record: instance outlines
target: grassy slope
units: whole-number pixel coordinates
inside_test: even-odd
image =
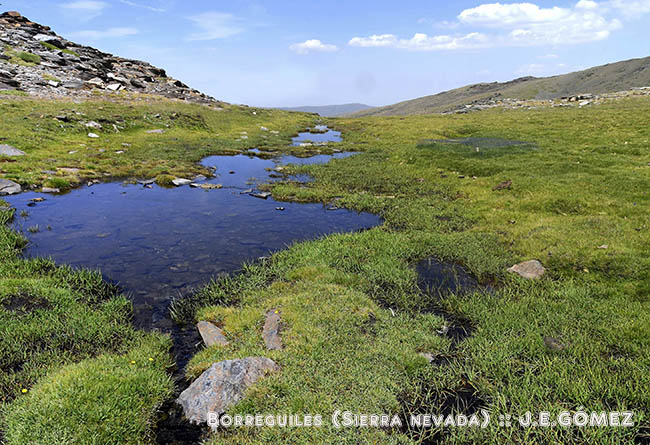
[[[633,59],[605,65],[563,75],[541,78],[524,78],[502,83],[484,83],[466,86],[437,94],[414,99],[387,106],[374,108],[357,112],[354,116],[387,116],[421,114],[451,111],[466,104],[497,96],[502,98],[521,99],[552,99],[568,96],[588,93],[597,94],[621,91],[636,87],[650,86],[650,57],[641,59]]]
[[[264,264],[250,267],[240,277],[211,285],[195,297],[194,308],[213,303],[195,316],[221,323],[233,341],[229,348],[210,347],[196,356],[187,372],[194,377],[215,360],[264,353],[260,335],[264,311],[279,307],[285,319],[286,350],[269,354],[283,367],[283,372],[261,382],[248,400],[231,410],[240,413],[273,412],[331,413],[334,408],[360,412],[441,412],[456,393],[475,389],[493,415],[544,411],[633,409],[637,428],[537,429],[499,428],[494,424],[487,430],[449,430],[441,436],[448,443],[547,443],[552,442],[625,443],[633,440],[642,425],[648,426],[650,375],[649,257],[648,217],[650,178],[649,100],[637,98],[586,110],[492,111],[461,116],[431,116],[330,121],[345,131],[345,147],[368,150],[358,157],[300,169],[318,179],[307,188],[281,184],[274,188],[274,196],[306,201],[322,201],[382,213],[386,226],[357,234],[331,236],[319,241],[296,245]],[[429,255],[463,264],[483,280],[498,284],[493,294],[449,295],[437,303],[417,291],[412,262]],[[361,441],[402,442],[409,437],[396,431],[323,429],[316,430],[244,429],[214,435],[214,443],[247,443],[332,441],[354,443]],[[534,142],[538,149],[476,150],[417,144],[423,139],[463,136],[503,137]],[[475,333],[455,350],[436,332],[444,321],[427,313],[434,303],[475,325]],[[550,271],[542,281],[529,283],[505,273],[505,266],[530,258],[539,258]],[[423,351],[451,356],[451,366],[430,366],[416,354]],[[570,346],[561,352],[546,349],[542,336],[552,336]],[[513,180],[512,190],[492,191],[493,186],[507,179]],[[434,436],[437,431],[428,431],[414,439]],[[192,313],[189,303],[176,308]]]
[[[336,408],[365,412],[436,412],[448,406],[455,393],[475,390],[493,414],[584,408],[591,410],[626,408],[637,410],[637,422],[648,424],[649,395],[648,238],[649,140],[647,99],[637,99],[585,109],[522,111],[495,110],[461,116],[429,116],[330,121],[345,131],[344,149],[366,151],[362,155],[322,166],[302,167],[318,180],[309,186],[276,185],[273,195],[286,199],[329,202],[383,214],[386,225],[358,234],[337,235],[293,246],[265,263],[248,267],[241,276],[212,284],[188,302],[176,305],[177,314],[221,322],[233,341],[227,349],[208,348],[193,359],[187,373],[197,375],[215,360],[264,353],[276,360],[284,371],[262,381],[232,412],[329,413]],[[274,112],[260,116],[245,108],[222,111],[165,103],[136,105],[131,111],[118,104],[105,104],[93,115],[94,105],[8,101],[0,105],[15,113],[3,128],[17,147],[29,152],[30,159],[1,164],[5,174],[26,183],[41,180],[35,172],[56,157],[58,166],[90,165],[82,173],[148,176],[163,173],[194,172],[192,162],[223,147],[239,150],[266,142],[258,126],[281,130],[284,138],[307,122],[305,116]],[[373,429],[243,429],[214,435],[213,442],[404,442],[425,436]],[[499,284],[494,294],[450,295],[437,302],[418,292],[412,262],[430,255],[463,264],[482,280]],[[449,431],[442,437],[450,443],[579,441],[611,444],[632,439],[639,429],[499,429],[495,426],[485,431]],[[101,142],[114,150],[129,141],[134,149],[122,155],[111,153],[95,159],[91,150],[67,156],[67,143],[86,143],[86,130],[78,123],[70,129],[50,126],[63,107],[81,108],[93,120],[112,115],[127,115],[137,123],[120,134],[102,133]],[[484,152],[417,145],[423,139],[463,136],[499,136],[536,142],[539,149]],[[476,333],[453,351],[449,340],[436,333],[446,322],[431,312],[434,304],[473,323]],[[266,354],[259,336],[264,312],[279,307],[285,322],[285,350]],[[539,258],[550,269],[547,279],[531,284],[505,274],[505,267],[520,259]],[[23,429],[32,433],[48,426],[34,402],[16,402],[13,413],[28,412],[43,420]],[[145,135],[143,129],[160,128],[160,122],[141,118],[145,113],[158,114],[173,127],[164,135]],[[55,401],[61,393],[51,388],[58,374],[50,374],[33,389]],[[541,336],[551,335],[571,345],[561,353],[545,349]],[[168,113],[200,117],[207,127],[172,123]],[[452,366],[430,366],[418,352],[448,355]],[[96,379],[95,367],[82,364],[72,369],[80,375]],[[491,187],[508,178],[514,182],[512,190],[493,192]],[[4,231],[10,245],[19,243],[14,234]],[[25,425],[9,415],[16,432]],[[248,130],[249,141],[232,139]],[[126,154],[129,163],[110,165]],[[108,431],[123,431],[119,425],[107,425]],[[213,147],[205,148],[205,140],[213,139]],[[52,287],[70,286],[67,280]],[[83,384],[74,395],[84,394]]]
[[[2,205],[0,212],[0,438],[3,433],[8,444],[39,443],[147,443],[151,441],[157,407],[170,396],[173,386],[167,374],[170,364],[168,337],[145,335],[130,327],[131,303],[110,285],[103,282],[100,273],[60,267],[45,259],[23,260],[19,255],[26,242],[6,225],[13,219],[13,211]],[[312,117],[281,112],[235,107],[217,111],[201,106],[141,97],[131,103],[116,95],[111,100],[80,103],[24,99],[0,101],[2,143],[9,143],[26,152],[26,156],[18,158],[0,158],[0,176],[20,182],[24,187],[34,184],[68,188],[90,179],[112,177],[153,177],[166,174],[183,176],[202,172],[195,162],[208,154],[235,153],[255,146],[271,150],[293,150],[285,145],[290,135],[312,123]],[[49,173],[59,167],[80,168],[79,174]],[[83,124],[92,120],[101,123],[103,130],[88,129]],[[165,134],[146,134],[145,129],[165,128]],[[92,140],[86,136],[89,131],[100,134],[100,139]],[[54,116],[69,116],[70,122],[57,121]],[[260,129],[264,124],[270,129],[265,132]],[[250,139],[240,139],[244,131]]]

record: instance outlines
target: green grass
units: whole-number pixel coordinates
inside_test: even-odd
[[[365,151],[362,155],[321,166],[296,167],[292,171],[312,174],[317,181],[303,186],[287,183],[272,187],[275,198],[308,202],[322,202],[380,214],[385,218],[385,226],[357,234],[331,236],[319,241],[295,245],[265,263],[245,268],[242,275],[211,284],[192,298],[175,303],[175,316],[210,320],[222,324],[233,342],[226,348],[208,348],[195,356],[187,373],[194,377],[216,360],[265,352],[259,336],[265,310],[279,306],[286,315],[286,350],[269,354],[284,370],[259,384],[247,400],[232,409],[232,413],[274,412],[331,413],[334,407],[359,412],[441,412],[449,399],[471,387],[492,415],[537,412],[634,410],[635,428],[595,428],[543,429],[499,428],[495,422],[486,430],[444,430],[408,436],[399,431],[240,429],[214,435],[213,443],[329,442],[346,443],[370,442],[393,443],[434,437],[448,443],[630,443],[649,425],[650,375],[649,247],[650,131],[645,123],[650,117],[649,100],[641,97],[588,109],[498,110],[459,116],[427,116],[328,121],[345,133],[342,148]],[[413,262],[428,256],[460,264],[494,288],[493,292],[446,296],[437,301],[417,291]],[[425,139],[489,137],[526,141],[535,149],[513,147],[489,151],[420,143]],[[436,306],[474,326],[474,333],[454,350],[436,331],[443,321],[426,313]],[[518,261],[537,258],[549,269],[545,279],[527,283],[506,273],[504,269]],[[416,355],[422,351],[452,356],[449,366],[429,366]],[[561,352],[548,350],[542,337],[551,336],[570,346]],[[374,335],[369,337],[363,319],[372,313]],[[514,181],[511,190],[491,190],[505,179]]]
[[[61,49],[52,44],[45,42],[40,42],[42,46],[43,46],[47,49],[57,52],[61,52],[72,55],[76,57],[80,57],[79,54],[71,50],[67,49]]]
[[[27,242],[5,225],[13,219],[13,211],[0,205],[0,429],[7,444],[41,443],[46,444],[81,443],[144,443],[151,437],[155,408],[168,398],[173,387],[165,373],[169,364],[169,338],[139,333],[130,325],[131,303],[124,297],[117,294],[115,287],[105,283],[99,273],[55,265],[52,261],[43,259],[24,260],[18,256]],[[137,366],[122,366],[135,359]],[[69,366],[84,359],[82,364]],[[99,359],[91,358],[104,353]],[[149,364],[149,357],[156,359]]]
[[[211,443],[411,443],[427,439],[450,443],[631,443],[643,440],[641,429],[649,427],[650,393],[650,271],[648,219],[650,180],[650,99],[637,98],[581,109],[495,110],[464,115],[432,115],[403,118],[331,119],[326,123],[344,132],[345,141],[337,147],[362,154],[319,166],[292,167],[292,171],[314,175],[313,184],[281,183],[271,186],[275,199],[326,203],[382,215],[383,226],[354,234],[338,234],[291,246],[263,262],[244,266],[241,274],[215,281],[172,307],[178,321],[211,320],[223,327],[232,344],[203,349],[191,361],[186,373],[194,378],[215,361],[261,354],[274,359],[283,370],[260,381],[230,413],[330,414],[334,409],[393,414],[452,412],[450,406],[469,394],[493,415],[568,411],[634,410],[635,428],[499,428],[495,422],[485,430],[444,429],[415,432],[396,430],[317,428],[311,429],[235,429],[212,434]],[[159,101],[78,104],[9,100],[0,103],[0,131],[29,156],[1,166],[3,176],[27,184],[41,184],[53,178],[39,172],[54,167],[81,167],[80,175],[53,175],[75,185],[84,177],[156,177],[162,182],[202,171],[194,163],[207,154],[235,154],[255,146],[264,151],[286,151],[290,135],[315,123],[313,116],[235,107],[223,110]],[[4,311],[13,330],[27,330],[2,346],[9,364],[32,346],[30,329],[42,328],[48,351],[58,351],[41,359],[41,348],[26,355],[43,361],[32,367],[18,367],[4,384],[14,400],[7,412],[14,438],[31,438],[53,426],[42,416],[62,394],[50,388],[60,366],[102,354],[99,362],[120,372],[136,341],[139,335],[119,322],[129,313],[128,302],[105,289],[96,275],[77,274],[43,260],[20,260],[15,256],[25,242],[16,232],[0,230],[0,246],[9,256],[0,260],[3,297],[26,294],[48,306],[32,308],[33,326],[18,314]],[[492,291],[430,297],[418,290],[414,263],[429,256],[463,266]],[[284,350],[266,352],[260,336],[265,312],[273,307],[282,311]],[[466,137],[499,138],[524,141],[530,145],[476,150],[471,147],[422,143],[427,140]],[[539,259],[549,271],[541,281],[527,282],[505,272],[510,265],[526,259]],[[138,442],[146,433],[123,432],[130,411],[119,405],[102,438]],[[455,346],[439,332],[445,324],[441,311],[473,327],[473,335]],[[49,328],[56,316],[64,317],[74,335],[67,344]],[[86,361],[72,367],[72,373],[95,380],[98,370]],[[98,141],[87,141],[87,119],[103,124]],[[90,430],[82,431],[59,416],[69,437],[89,438]],[[569,347],[558,352],[545,347],[543,336],[552,336]],[[446,356],[449,365],[429,365],[420,352]],[[32,393],[45,398],[43,410],[27,399]],[[51,119],[61,113],[74,117],[67,125]],[[109,299],[93,304],[83,299],[99,294]],[[494,191],[494,186],[511,179],[512,188]],[[258,127],[281,130],[277,140]],[[18,420],[24,412],[36,417],[35,423]],[[72,357],[63,346],[83,345]],[[144,133],[153,128],[165,128],[162,136]],[[133,385],[125,384],[125,397],[132,397]],[[130,143],[122,157],[112,152]],[[21,387],[33,388],[27,397],[20,396]],[[74,155],[66,154],[75,144],[81,149]],[[248,131],[249,140],[239,140],[242,131]],[[147,399],[145,413],[156,403]],[[93,341],[82,341],[94,329]],[[99,156],[94,148],[108,148]],[[13,214],[4,210],[4,222]]]
[[[40,64],[41,60],[40,56],[32,53],[21,51],[17,51],[10,47],[5,45],[5,49],[4,54],[10,58],[8,62],[16,65],[29,66],[34,66]]]

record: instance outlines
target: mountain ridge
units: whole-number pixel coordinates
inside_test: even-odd
[[[478,83],[427,96],[400,102],[396,104],[364,110],[348,115],[353,117],[374,116],[401,116],[417,114],[444,113],[462,111],[469,108],[490,104],[496,101],[519,100],[550,100],[582,95],[612,93],[634,88],[650,86],[650,57],[620,61],[598,66],[579,71],[561,75],[540,78],[529,76],[505,82]]]
[[[280,107],[276,108],[281,110],[314,113],[324,117],[334,117],[354,113],[372,108],[372,106],[360,103],[347,103],[345,104],[341,104],[317,106]]]
[[[223,103],[186,85],[182,82],[167,75],[165,71],[146,62],[114,56],[91,47],[78,44],[59,36],[48,27],[34,22],[15,11],[0,13],[0,90],[12,90],[43,98],[86,97],[99,93],[114,93],[122,91],[163,97],[196,103],[213,104]]]

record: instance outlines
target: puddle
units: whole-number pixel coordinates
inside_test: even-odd
[[[328,143],[337,143],[342,141],[341,132],[332,130],[325,126],[321,125],[317,125],[310,131],[299,133],[298,136],[292,139],[292,146],[325,145]]]
[[[462,267],[458,265],[449,263],[443,263],[433,258],[428,258],[417,263],[416,268],[418,275],[418,287],[424,292],[429,295],[438,295],[443,296],[450,293],[466,293],[479,288],[478,281]]]
[[[248,192],[258,184],[270,182],[278,175],[274,168],[288,163],[307,164],[320,163],[350,155],[341,154],[301,158],[290,156],[268,160],[243,155],[233,156],[215,156],[204,159],[203,164],[214,169],[215,177],[203,182],[211,184],[221,184],[224,188],[208,190],[186,186],[171,189],[149,186],[105,183],[74,190],[64,195],[55,196],[30,192],[4,198],[17,209],[14,224],[30,241],[23,254],[28,257],[52,257],[57,263],[101,270],[106,279],[117,283],[134,302],[135,322],[138,327],[171,329],[167,308],[171,300],[207,283],[211,278],[238,270],[243,262],[253,260],[285,248],[293,242],[311,239],[330,233],[355,231],[380,224],[380,218],[375,215],[344,210],[327,210],[322,204],[299,204],[252,197]],[[34,206],[33,198],[45,198]],[[33,233],[28,229],[38,227],[39,232]],[[24,211],[28,213],[26,217],[19,216]]]

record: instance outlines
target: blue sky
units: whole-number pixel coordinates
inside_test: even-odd
[[[471,83],[508,80],[526,75],[544,76],[563,73],[630,58],[650,56],[650,0],[593,0],[517,2],[375,0],[371,1],[297,1],[118,0],[0,0],[0,10],[17,10],[30,19],[50,26],[62,36],[121,56],[149,61],[192,86],[225,101],[260,106],[320,105],[353,102],[381,105],[431,94]]]

